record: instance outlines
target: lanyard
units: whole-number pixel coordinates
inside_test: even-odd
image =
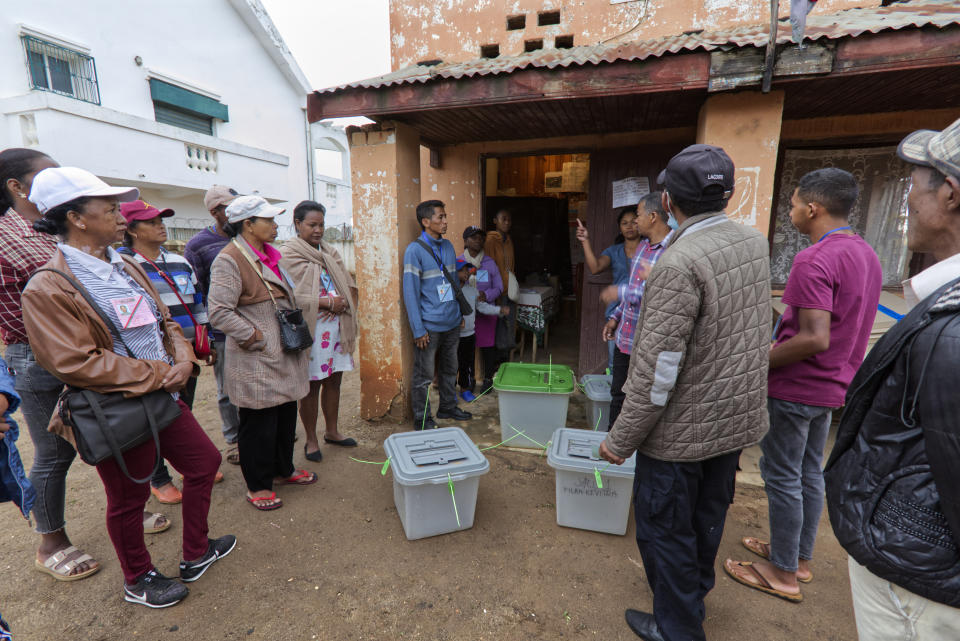
[[[320,277],[321,283],[326,291],[329,293],[336,292],[332,281],[332,278],[328,272],[325,267],[321,267]]]
[[[831,230],[824,234],[817,242],[820,242],[833,233],[838,231],[847,230],[851,229],[851,226],[842,226],[844,227],[839,227]]]
[[[442,256],[443,248],[441,244],[440,249],[440,254],[438,255],[435,249],[435,240],[424,231],[421,235],[421,237],[427,244],[430,248],[438,263],[438,264],[443,265]]]

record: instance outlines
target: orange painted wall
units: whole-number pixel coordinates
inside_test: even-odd
[[[734,194],[727,208],[728,215],[733,219],[756,228],[764,234],[768,232],[773,199],[784,99],[784,91],[774,91],[768,94],[752,91],[716,94],[708,98],[701,109],[696,142],[722,146],[734,162],[736,180]]]
[[[409,394],[412,367],[403,365],[412,363],[412,338],[402,301],[402,259],[405,248],[419,234],[415,211],[420,195],[418,151],[419,139],[417,132],[403,125],[385,122],[379,131],[374,128],[353,132],[350,137],[357,280],[359,291],[359,368],[361,379],[361,416],[367,419],[389,414],[397,418],[410,414]]]
[[[446,62],[464,61],[479,58],[481,45],[499,44],[501,55],[515,56],[523,53],[525,40],[543,39],[545,48],[553,48],[555,36],[572,35],[576,46],[662,37],[696,29],[715,31],[743,25],[769,23],[769,2],[765,0],[637,0],[615,4],[606,0],[390,0],[391,62],[394,71],[424,60],[440,59]],[[880,0],[819,0],[813,14],[831,14],[847,8],[880,6]],[[537,26],[539,12],[560,10],[560,25]],[[507,16],[526,15],[526,27],[519,30],[507,30]],[[789,16],[789,0],[780,0],[780,17]]]

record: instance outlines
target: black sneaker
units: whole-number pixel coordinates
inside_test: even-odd
[[[166,608],[182,601],[189,593],[188,588],[178,581],[163,575],[154,569],[141,576],[134,585],[124,585],[124,599],[129,602],[143,605],[153,608]]]
[[[193,582],[200,578],[209,567],[218,560],[228,555],[234,548],[237,541],[236,536],[232,535],[226,535],[217,539],[208,539],[208,548],[206,553],[201,559],[191,562],[181,561],[179,565],[180,577],[183,582]]]
[[[428,415],[425,420],[421,419],[413,421],[413,426],[415,431],[435,429],[437,428],[437,425],[433,418]]]
[[[438,410],[436,414],[438,419],[452,419],[458,421],[463,421],[472,419],[472,414],[455,406],[449,411]]]

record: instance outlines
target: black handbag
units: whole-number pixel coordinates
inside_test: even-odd
[[[274,306],[279,325],[282,350],[288,352],[298,352],[310,348],[314,342],[309,329],[303,317],[302,310],[298,308],[284,310],[280,309],[268,283],[262,274],[256,263],[250,256],[242,245],[234,238],[233,242],[253,268],[265,286]],[[296,301],[291,301],[294,305]]]
[[[136,397],[127,397],[121,392],[103,393],[67,386],[61,394],[59,408],[60,418],[73,432],[78,454],[85,463],[94,465],[113,457],[126,477],[138,484],[148,483],[162,462],[158,433],[181,416],[181,409],[169,392],[161,389]],[[121,454],[152,439],[156,447],[155,463],[150,475],[140,479],[131,476]],[[40,268],[34,274],[45,271],[57,273],[71,283],[110,328],[114,325],[81,284],[64,272],[49,268]],[[130,357],[136,358],[118,330],[117,335]]]
[[[458,304],[462,316],[468,316],[474,312],[473,308],[467,300],[459,285],[459,281],[453,277],[451,275],[446,268],[433,252],[429,245],[419,238],[414,241],[418,243],[423,247],[429,251],[433,255],[445,278],[452,287],[454,292],[455,299]]]

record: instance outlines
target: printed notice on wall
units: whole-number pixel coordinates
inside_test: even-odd
[[[640,202],[641,198],[649,193],[649,179],[646,177],[631,177],[625,179],[612,182],[612,194],[613,208],[625,207],[635,205]]]
[[[575,193],[588,193],[589,162],[565,162],[562,166],[562,186],[561,191]]]

